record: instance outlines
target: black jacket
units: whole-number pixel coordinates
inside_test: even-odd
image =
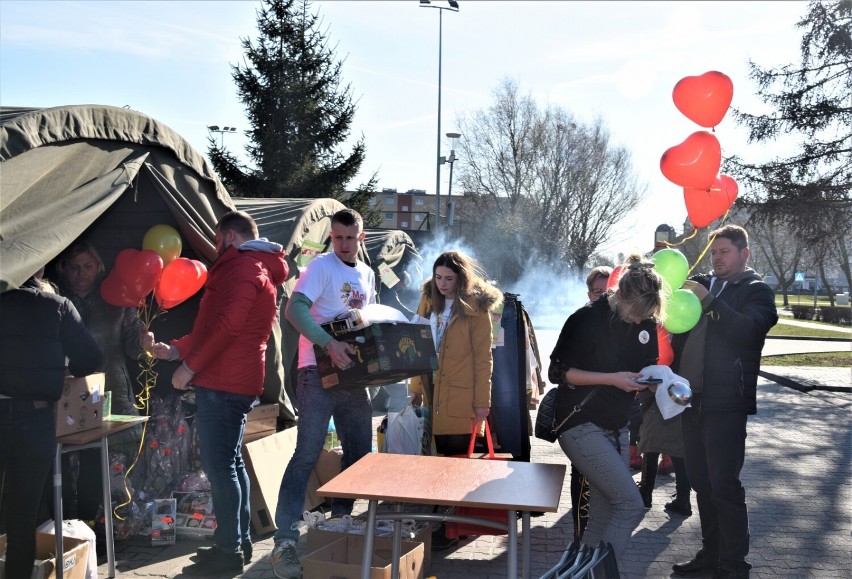
[[[718,297],[703,300],[703,314],[707,321],[704,349],[703,372],[703,391],[692,404],[701,411],[744,411],[749,414],[756,414],[756,389],[761,353],[768,332],[778,319],[773,292],[754,271],[749,269],[729,283]],[[673,343],[675,358],[672,368],[679,375],[681,365],[688,365],[689,361],[682,357],[690,332],[674,336]],[[702,274],[690,278],[709,288],[711,276]]]
[[[74,305],[66,298],[42,291],[36,278],[29,278],[20,289],[12,290],[0,294],[0,394],[9,397],[48,401],[57,401],[62,393],[65,371],[65,357],[69,359],[68,368],[73,376],[85,376],[95,371],[102,362],[101,350],[83,323]]]

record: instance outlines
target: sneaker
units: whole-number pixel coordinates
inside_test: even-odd
[[[251,561],[253,553],[252,543],[248,542],[242,543],[241,547],[243,560],[244,565],[248,565]],[[196,554],[196,560],[202,560],[215,551],[218,551],[218,547],[214,545],[209,547],[198,547]]]
[[[276,544],[270,556],[274,574],[279,579],[300,579],[302,576],[302,567],[300,563],[296,547],[293,542],[285,542]]]
[[[223,552],[217,548],[215,548],[197,562],[183,568],[182,573],[191,576],[206,576],[221,575],[227,573],[237,575],[243,573],[243,556],[238,553],[227,553]]]
[[[676,498],[674,500],[665,504],[664,509],[667,511],[676,513],[681,515],[685,517],[690,517],[692,513],[691,505],[689,500],[680,500]]]

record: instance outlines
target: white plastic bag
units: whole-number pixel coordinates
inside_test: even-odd
[[[413,405],[409,404],[398,414],[388,413],[388,422],[385,434],[385,447],[384,452],[395,454],[420,455],[422,450],[423,419],[418,416]]]
[[[644,368],[640,371],[644,378],[654,378],[663,380],[657,386],[655,398],[658,407],[663,418],[667,420],[683,412],[686,407],[690,407],[691,403],[683,406],[675,402],[669,394],[669,386],[675,382],[681,382],[689,386],[689,381],[681,376],[674,374],[672,370],[667,366],[661,365],[652,365]]]

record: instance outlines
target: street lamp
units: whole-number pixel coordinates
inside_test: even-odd
[[[220,148],[224,147],[223,146],[223,141],[225,133],[231,134],[236,132],[236,127],[225,126],[221,128],[217,125],[211,125],[207,127],[208,131],[212,133],[220,133]]]
[[[451,149],[449,158],[442,156],[440,157],[439,164],[450,163],[450,169],[448,186],[447,219],[447,229],[451,232],[454,221],[454,208],[451,196],[452,186],[453,165],[456,160],[455,151],[455,144],[462,134],[455,132],[450,132],[445,135],[451,139]]]
[[[455,0],[448,0],[449,7],[432,5],[430,0],[420,0],[420,7],[434,8],[439,9],[439,43],[438,66],[438,104],[437,127],[437,156],[436,173],[436,204],[437,208],[436,213],[437,218],[436,223],[438,230],[440,227],[440,190],[441,164],[441,92],[442,70],[442,16],[444,10],[449,10],[455,12],[459,12],[459,3]]]

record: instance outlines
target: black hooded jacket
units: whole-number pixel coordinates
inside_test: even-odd
[[[761,353],[767,333],[778,321],[774,295],[770,287],[762,281],[759,275],[751,269],[747,270],[729,282],[718,297],[709,296],[702,301],[703,313],[706,320],[703,353],[703,390],[692,403],[701,411],[743,411],[749,414],[756,414],[756,389]],[[675,359],[672,368],[675,373],[690,379],[688,367],[701,367],[701,361],[697,363],[684,357],[684,351],[693,331],[688,333],[675,335],[673,341]],[[712,276],[701,274],[690,278],[709,288]]]

